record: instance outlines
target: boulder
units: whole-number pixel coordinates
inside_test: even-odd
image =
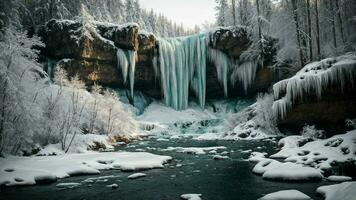
[[[316,125],[320,129],[324,130],[327,137],[337,134],[345,133],[349,129],[345,125],[345,119],[352,119],[356,118],[356,88],[350,85],[342,90],[341,91],[340,87],[332,86],[325,89],[322,94],[322,98],[318,99],[315,95],[304,95],[304,97],[293,105],[293,108],[289,111],[284,119],[278,121],[278,126],[281,131],[288,131],[299,132],[305,124],[312,125]]]
[[[139,27],[138,25],[134,23],[130,23],[122,25],[113,24],[109,23],[102,23],[98,22],[94,25],[96,25],[97,32],[105,38],[109,40],[114,42],[115,46],[116,46],[123,49],[133,50],[137,51],[139,48],[139,42],[138,37]]]
[[[221,27],[215,30],[209,34],[209,41],[208,43],[210,47],[217,49],[225,53],[230,56],[235,58],[239,58],[241,54],[245,51],[251,46],[252,42],[250,39],[249,29],[243,26],[237,26],[235,27]]]

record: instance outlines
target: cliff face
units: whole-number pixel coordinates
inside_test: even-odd
[[[154,98],[162,98],[159,78],[156,77],[153,62],[154,55],[157,54],[157,47],[158,43],[156,37],[151,34],[140,32],[139,27],[135,24],[120,25],[95,22],[94,28],[85,30],[80,22],[65,20],[51,20],[39,30],[39,34],[46,45],[45,49],[42,49],[42,55],[48,58],[59,60],[59,66],[67,70],[68,74],[73,77],[76,73],[88,86],[96,82],[105,86],[124,88],[128,88],[128,84],[124,84],[121,71],[117,66],[117,60],[116,53],[118,48],[137,51],[137,56],[135,74],[135,90],[139,90]],[[237,58],[252,45],[248,35],[248,31],[242,27],[233,29],[227,29],[221,28],[216,30],[210,34],[210,41],[208,45],[225,53],[232,58]],[[216,69],[214,65],[210,64],[207,67],[207,98],[221,98],[224,96],[222,87],[218,82]],[[249,90],[247,94],[252,95],[262,91],[266,91],[273,81],[273,72],[267,68],[262,68],[257,73],[256,80]],[[229,87],[229,96],[241,96],[246,94],[238,83],[235,87]],[[266,57],[273,57],[274,52]],[[271,62],[265,63],[268,66]]]

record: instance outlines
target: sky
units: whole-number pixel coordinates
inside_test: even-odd
[[[179,24],[181,23],[188,28],[192,28],[196,25],[200,25],[207,21],[208,22],[214,22],[215,18],[215,9],[214,9],[216,5],[215,0],[139,0],[142,7],[149,10],[153,9],[157,13],[161,13],[173,21]]]

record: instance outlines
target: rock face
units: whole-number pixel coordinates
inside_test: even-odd
[[[315,125],[319,128],[325,130],[326,136],[331,136],[337,134],[344,133],[347,131],[347,127],[345,125],[345,119],[352,119],[356,118],[356,87],[352,88],[350,84],[348,88],[347,86],[343,91],[339,87],[333,86],[334,87],[329,87],[324,91],[320,100],[314,95],[310,95],[306,96],[300,101],[294,105],[292,110],[288,112],[286,118],[278,122],[278,126],[281,131],[288,131],[299,132],[305,124],[311,125]]]
[[[128,24],[120,26],[115,24],[95,22],[92,29],[87,29],[79,22],[68,20],[51,20],[39,30],[39,34],[46,46],[41,52],[44,57],[52,59],[61,60],[58,64],[66,70],[71,77],[77,74],[87,85],[91,85],[96,82],[105,86],[124,88],[129,88],[128,83],[124,84],[121,72],[117,65],[116,53],[118,48],[137,51],[137,55],[135,75],[135,90],[140,90],[150,96],[156,98],[162,98],[159,78],[156,76],[152,61],[157,50],[157,44],[155,36],[151,34],[140,32],[137,24]],[[230,57],[238,59],[240,55],[250,47],[251,43],[249,39],[248,30],[243,27],[232,28],[221,28],[210,34],[210,38],[209,46],[224,52]],[[252,95],[262,91],[266,91],[273,81],[273,72],[267,68],[263,68],[257,72],[256,80],[247,94]],[[218,82],[216,69],[214,65],[207,65],[207,98],[216,98],[224,96],[222,87]],[[229,97],[245,95],[243,89],[237,84],[235,88],[229,87]]]
[[[242,26],[231,28],[232,27],[223,28],[219,28],[212,33],[209,37],[209,46],[210,46],[219,50],[220,50],[230,56],[235,58],[239,58],[241,54],[249,48],[251,44],[251,42],[249,38],[249,34],[247,28]]]

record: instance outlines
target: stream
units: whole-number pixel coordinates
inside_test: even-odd
[[[19,187],[13,187],[1,188],[0,197],[5,200],[21,200],[25,199],[48,200],[63,200],[78,199],[85,200],[111,199],[134,200],[164,200],[179,199],[180,194],[193,193],[202,193],[202,199],[209,200],[215,200],[219,199],[228,200],[238,199],[245,200],[255,200],[266,194],[280,190],[291,189],[296,189],[308,195],[314,199],[321,199],[316,194],[315,190],[318,186],[328,184],[326,181],[306,183],[293,183],[266,181],[251,172],[254,164],[246,160],[250,153],[242,151],[249,150],[263,152],[271,154],[277,151],[275,143],[269,140],[251,141],[237,141],[233,142],[225,141],[201,141],[193,140],[189,137],[165,141],[159,141],[155,138],[150,138],[125,146],[119,147],[115,150],[122,151],[145,151],[153,153],[172,156],[173,160],[165,165],[163,169],[155,169],[144,171],[148,176],[132,180],[126,177],[134,172],[122,172],[118,170],[112,170],[102,171],[101,175],[78,176],[62,179],[57,182],[51,184]],[[230,159],[218,160],[213,160],[211,154],[197,155],[193,154],[181,153],[174,151],[161,151],[171,146],[174,147],[205,147],[224,146],[228,149],[217,150],[218,154],[224,151],[228,151]],[[79,187],[63,190],[55,186],[59,183],[68,183],[71,182],[82,183]],[[98,178],[92,183],[87,183],[83,182],[88,178]],[[109,184],[118,184],[118,188],[114,189],[107,187]]]

